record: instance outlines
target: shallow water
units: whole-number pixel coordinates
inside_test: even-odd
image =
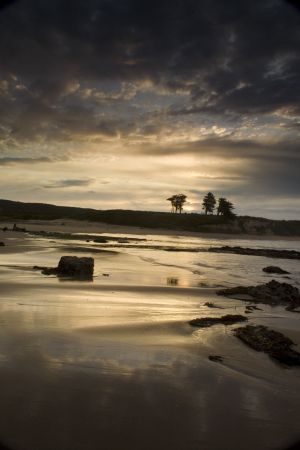
[[[217,325],[208,329],[193,328],[186,321],[197,316],[244,312],[245,302],[215,296],[214,289],[202,286],[241,284],[253,284],[269,278],[260,271],[266,265],[277,265],[292,272],[294,284],[299,281],[299,261],[279,260],[258,257],[209,253],[171,252],[152,249],[158,242],[167,245],[195,248],[225,245],[297,249],[291,242],[208,240],[187,238],[147,237],[150,249],[104,246],[116,252],[78,253],[78,255],[95,257],[95,276],[93,282],[82,282],[45,276],[31,269],[33,265],[57,266],[60,256],[66,254],[64,247],[74,246],[74,241],[49,243],[44,240],[32,240],[25,253],[0,254],[0,283],[1,291],[0,314],[0,439],[15,450],[116,449],[136,450],[147,449],[181,450],[218,449],[284,449],[300,436],[300,368],[288,369],[274,362],[266,355],[250,349],[232,335],[233,326]],[[249,317],[250,323],[267,325],[290,336],[300,346],[299,315],[264,305]],[[220,364],[209,360],[208,355],[222,355],[225,361]],[[207,300],[225,309],[210,309],[203,305]],[[76,241],[76,246],[86,247],[86,242]],[[91,247],[100,249],[101,245],[91,243]]]
[[[289,282],[296,286],[300,284],[300,267],[299,260],[293,260],[255,256],[207,252],[210,247],[233,246],[238,246],[256,249],[266,248],[266,249],[291,250],[300,251],[300,241],[245,240],[239,239],[204,238],[145,235],[145,241],[131,241],[127,244],[119,244],[114,241],[103,244],[81,241],[68,241],[68,246],[87,246],[92,249],[99,248],[121,252],[137,256],[143,260],[155,265],[174,267],[174,274],[177,267],[187,271],[179,277],[171,276],[166,282],[171,285],[186,286],[203,286],[214,287],[221,286],[254,285],[265,283],[272,279]],[[284,275],[263,273],[262,269],[269,265],[279,266],[290,273],[286,279]],[[122,238],[141,239],[141,235],[129,235],[117,234]],[[159,248],[171,248],[179,251],[167,251]],[[55,244],[61,245],[58,239]],[[95,274],[99,275],[96,268]],[[182,248],[188,250],[183,252]],[[147,248],[140,248],[141,245]]]

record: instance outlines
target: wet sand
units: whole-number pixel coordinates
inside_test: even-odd
[[[184,269],[154,265],[126,253],[106,252],[96,255],[88,253],[79,256],[94,256],[97,276],[90,283],[44,276],[31,268],[34,264],[55,266],[64,250],[44,243],[37,238],[33,240],[23,233],[1,232],[0,241],[5,241],[7,247],[0,247],[0,281],[1,291],[0,314],[0,440],[14,450],[117,449],[134,450],[147,449],[177,450],[220,449],[285,449],[300,437],[300,369],[281,366],[266,355],[248,348],[233,335],[232,331],[237,325],[216,325],[207,329],[197,329],[187,324],[188,320],[209,315],[244,314],[245,302],[216,296],[214,288],[168,285],[169,277],[185,278]],[[285,334],[300,346],[299,315],[262,304],[262,310],[249,315],[249,323],[266,325]],[[209,355],[223,355],[223,364],[208,360]],[[210,301],[225,309],[212,309],[203,305]],[[61,231],[73,233],[76,228],[65,225]],[[37,229],[47,231],[47,227],[36,224]],[[55,225],[47,225],[51,230],[60,231]],[[116,229],[116,233],[124,234],[130,231]],[[21,225],[31,230],[33,225]],[[100,276],[108,271],[109,277]]]

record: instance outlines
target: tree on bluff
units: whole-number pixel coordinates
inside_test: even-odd
[[[182,212],[184,203],[186,203],[186,198],[188,197],[182,194],[176,194],[178,195],[173,195],[173,196],[167,199],[167,201],[170,201],[172,206],[171,207],[171,212],[177,212],[179,209],[180,213]]]
[[[218,200],[217,215],[223,215],[228,217],[236,215],[231,211],[234,209],[233,204],[229,201],[226,200],[226,198],[219,198]]]
[[[202,209],[204,209],[206,215],[209,211],[209,213],[213,214],[213,210],[215,209],[216,201],[215,196],[210,192],[204,196]]]

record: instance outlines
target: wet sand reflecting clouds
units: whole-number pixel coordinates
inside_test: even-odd
[[[98,273],[112,270],[109,277],[96,276],[93,282],[61,281],[55,277],[46,277],[30,268],[30,263],[50,265],[59,259],[57,250],[41,252],[43,251],[1,254],[0,353],[0,439],[14,450],[117,449],[160,449],[164,450],[201,449],[282,449],[299,437],[300,409],[300,371],[296,368],[288,370],[271,360],[267,355],[250,350],[231,334],[232,326],[217,325],[205,330],[191,328],[186,321],[201,315],[211,315],[212,310],[202,305],[209,300],[222,305],[228,313],[243,311],[244,305],[238,300],[216,297],[213,289],[196,287],[183,269],[154,265],[133,255],[111,253],[95,259]],[[299,345],[298,316],[283,309],[264,306],[263,310],[251,314],[253,323],[272,323],[273,328],[290,330]],[[210,361],[207,356],[218,353],[225,358],[222,364]],[[187,275],[188,287],[167,280],[182,279]],[[213,310],[214,315],[223,314],[223,310]]]

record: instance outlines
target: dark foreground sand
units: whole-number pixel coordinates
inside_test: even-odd
[[[265,355],[249,348],[232,335],[233,326],[218,325],[202,330],[188,326],[187,321],[196,317],[229,313],[244,313],[245,304],[239,300],[217,297],[212,289],[171,286],[165,281],[172,276],[181,276],[182,268],[154,266],[131,255],[108,252],[93,256],[99,272],[110,273],[109,277],[98,276],[90,283],[47,277],[30,268],[34,265],[56,265],[64,249],[39,248],[40,241],[31,242],[23,233],[6,234],[7,246],[0,248],[0,285],[1,291],[0,316],[0,440],[14,450],[44,450],[87,449],[123,450],[274,449],[285,449],[300,437],[300,369],[281,366]],[[262,307],[263,311],[255,311],[249,318],[250,323],[266,325],[291,337],[300,348],[299,314],[286,312],[283,308]],[[209,361],[208,355],[224,356],[223,364]],[[203,305],[209,301],[226,309],[212,310]]]

